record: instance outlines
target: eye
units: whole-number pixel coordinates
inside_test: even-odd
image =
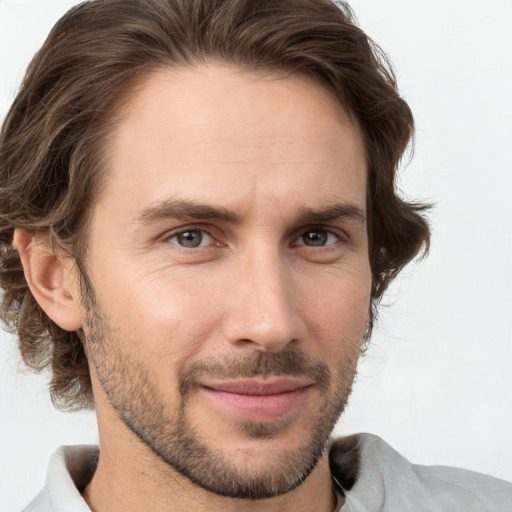
[[[213,241],[212,237],[209,234],[202,230],[196,229],[188,229],[174,234],[168,238],[169,242],[184,248],[195,248],[204,247],[210,245]]]
[[[310,229],[299,236],[296,240],[296,245],[303,245],[315,247],[321,247],[334,244],[340,240],[339,236],[332,232],[325,229]]]

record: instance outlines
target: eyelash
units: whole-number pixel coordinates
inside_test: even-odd
[[[215,242],[214,246],[215,245],[222,245],[217,241],[216,241],[216,237],[211,234],[209,230],[208,230],[203,227],[190,226],[190,227],[183,228],[169,233],[164,237],[164,241],[168,242],[174,245],[178,248],[187,251],[194,249],[206,249],[212,246],[212,242]],[[204,246],[192,247],[187,248],[177,243],[173,243],[172,240],[177,239],[180,235],[184,235],[187,233],[201,233],[202,239],[205,235],[211,239],[211,241],[208,245]],[[200,243],[203,241],[201,238]]]
[[[295,243],[294,245],[298,246],[311,247],[320,249],[324,249],[331,248],[338,242],[342,242],[343,238],[340,233],[332,229],[328,229],[325,227],[313,227],[305,230],[297,237],[295,239]],[[335,237],[335,241],[324,245],[308,245],[306,242],[304,237],[308,234],[316,233],[318,235],[320,232],[327,235],[327,241],[331,236]],[[302,239],[302,243],[297,243],[297,241]]]
[[[164,241],[171,243],[178,248],[187,252],[196,249],[200,249],[204,250],[210,248],[214,245],[220,246],[223,244],[216,240],[216,238],[209,230],[199,226],[191,226],[170,232],[164,237]],[[346,234],[338,229],[323,227],[314,227],[302,228],[299,235],[294,235],[293,239],[292,246],[297,247],[314,248],[318,250],[330,250],[339,242],[345,242],[347,237]],[[305,243],[303,238],[307,233],[322,232],[326,234],[328,238],[334,236],[336,240],[334,242],[323,245],[309,245]],[[201,233],[201,238],[197,247],[187,247],[171,241],[187,233],[195,233]],[[199,245],[203,242],[204,234],[212,240],[205,246]],[[297,242],[302,239],[302,243]]]

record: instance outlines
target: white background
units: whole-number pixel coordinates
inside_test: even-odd
[[[360,365],[360,374],[348,409],[336,433],[368,431],[379,435],[416,463],[457,465],[512,480],[512,246],[512,0],[424,0],[353,0],[352,5],[362,26],[390,55],[397,68],[400,86],[415,114],[417,126],[416,156],[402,174],[402,189],[409,196],[438,203],[432,215],[433,245],[428,261],[410,266],[388,293],[371,349]],[[58,413],[51,407],[46,389],[46,377],[20,373],[14,338],[0,332],[1,384],[0,437],[0,511],[18,512],[43,485],[48,457],[58,444],[95,442],[97,436],[93,413]],[[0,0],[0,118],[4,117],[29,60],[59,16],[75,2],[62,0]]]

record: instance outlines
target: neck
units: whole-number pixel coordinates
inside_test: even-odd
[[[335,504],[327,454],[325,453],[307,479],[296,489],[277,497],[259,500],[242,500],[219,496],[204,490],[181,475],[162,461],[148,449],[139,446],[136,450],[124,450],[113,440],[104,439],[100,446],[100,457],[95,475],[83,492],[83,496],[93,512],[124,512],[139,511],[183,512],[193,510],[197,511],[248,512],[257,511],[280,512],[291,511],[295,512],[306,511],[330,512],[339,508]]]

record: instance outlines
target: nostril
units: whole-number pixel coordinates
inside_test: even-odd
[[[243,339],[238,340],[238,344],[241,345],[249,345],[257,343],[247,338],[245,338]]]

